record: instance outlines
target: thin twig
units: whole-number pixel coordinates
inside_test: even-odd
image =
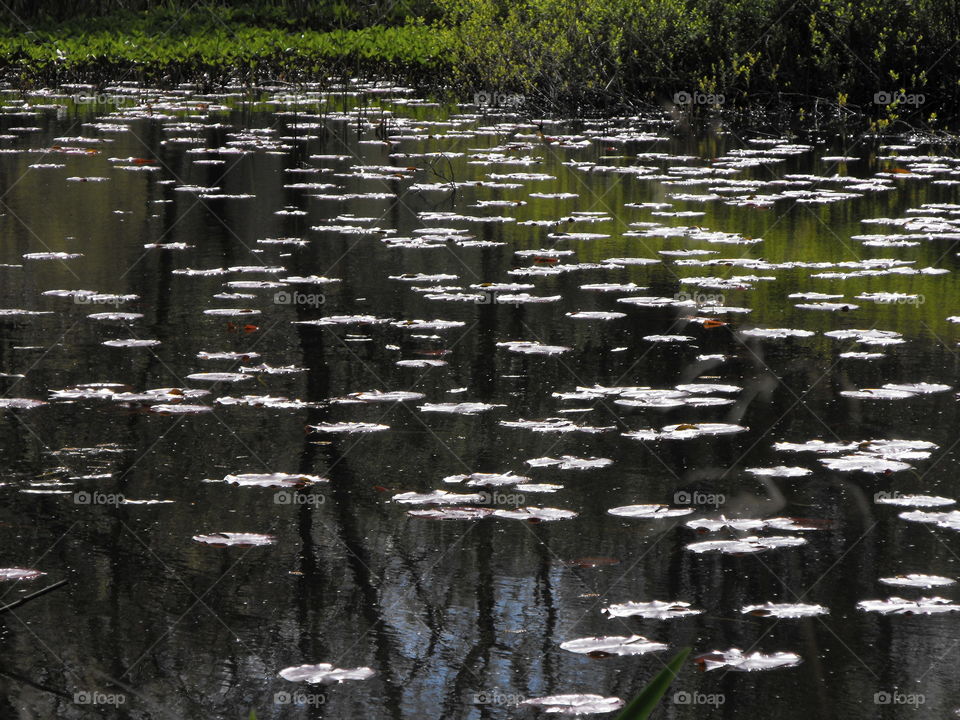
[[[68,583],[68,580],[64,579],[57,582],[47,587],[25,596],[7,605],[0,607],[0,613],[6,612],[22,605],[31,600],[54,590]]]

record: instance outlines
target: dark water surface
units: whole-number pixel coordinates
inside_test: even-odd
[[[865,600],[960,597],[955,584],[924,589],[878,582],[907,572],[958,577],[957,516],[899,518],[917,507],[876,503],[905,493],[956,497],[957,379],[960,287],[956,284],[960,165],[951,147],[860,136],[783,138],[755,133],[697,132],[665,118],[535,125],[517,118],[422,106],[398,90],[328,96],[277,91],[274,97],[135,94],[128,101],[88,106],[60,97],[5,95],[0,134],[0,566],[46,572],[37,579],[0,581],[0,606],[64,578],[70,584],[0,616],[0,718],[247,718],[460,718],[535,717],[544,713],[517,701],[571,692],[631,699],[678,649],[797,654],[799,665],[746,673],[687,662],[657,717],[846,718],[949,717],[960,704],[956,674],[960,637],[956,612],[885,614],[857,608]],[[485,511],[535,506],[575,512],[567,519],[433,519],[407,514],[433,507],[392,501],[397,493],[439,490],[484,495]],[[832,470],[820,459],[879,459],[866,443],[830,455],[776,450],[774,442],[896,440],[933,442],[871,472]],[[738,389],[676,396],[728,398],[730,405],[655,407],[618,404],[612,389],[561,399],[581,386],[668,388],[718,382]],[[637,634],[670,647],[645,655],[590,657],[558,647],[573,638]],[[374,669],[372,678],[313,686],[277,677],[285,667],[319,663]],[[753,553],[694,552],[687,545],[745,535],[801,537],[805,544]],[[601,611],[614,603],[684,601],[703,613],[664,620],[609,616]],[[686,521],[727,518],[799,518],[806,530],[696,531]],[[746,431],[688,439],[624,437],[624,432],[706,422],[734,424]],[[214,482],[236,473],[293,473],[329,479],[292,490]],[[292,324],[346,315],[463,322],[444,330],[385,324]],[[533,478],[531,490],[443,482],[450,475],[509,472]],[[821,604],[828,614],[780,619],[740,611],[765,602]],[[654,520],[610,515],[608,509],[637,503],[693,508],[689,515]],[[223,531],[274,535],[266,546],[216,548],[192,538]],[[951,386],[889,399],[844,396],[845,391],[921,382]],[[529,295],[560,299],[531,305],[469,287],[484,282],[530,283]],[[874,346],[823,334],[844,329],[895,331],[905,342]],[[607,431],[543,432],[500,424],[549,417]],[[565,455],[614,461],[589,470],[529,466],[529,459]],[[862,272],[877,257],[909,262],[908,271],[838,279],[811,274]],[[423,393],[405,401],[332,403],[332,399],[370,390]],[[193,373],[230,372],[263,364],[296,372],[254,372],[238,383],[186,378]],[[423,248],[395,242],[430,227],[465,230],[478,247],[447,231]],[[496,405],[473,415],[424,412],[420,405],[457,401]],[[842,295],[837,311],[799,309],[801,291]],[[757,196],[823,189],[852,195],[832,203]],[[341,421],[387,425],[378,432],[313,432],[305,426]],[[232,406],[221,399],[256,395],[300,400],[291,407]],[[522,354],[496,344],[527,340],[570,349],[558,354]],[[906,247],[871,247],[854,235],[911,234]],[[225,287],[315,274],[338,283]],[[741,334],[754,327],[807,330],[813,335],[770,339]],[[569,219],[574,212],[601,213],[609,219],[546,227],[521,221]],[[84,383],[121,383],[90,398],[53,394]],[[655,202],[704,215],[677,218],[626,205]],[[545,276],[509,272],[578,263],[599,264]],[[207,396],[142,396],[155,388],[208,389]],[[809,474],[781,477],[746,472],[779,466],[807,468]],[[692,227],[738,234],[743,244],[718,244]],[[476,185],[511,172],[545,174],[549,179],[495,178],[516,188]],[[636,296],[664,297],[674,304],[649,308],[616,300]],[[580,285],[634,282],[640,289],[598,292]],[[110,347],[103,342],[129,338],[160,341],[148,347]],[[570,317],[575,311],[623,312],[611,321]],[[248,359],[200,359],[200,352],[260,353]],[[672,238],[640,234],[655,226],[689,228]],[[719,259],[765,264],[698,266],[677,261]],[[695,285],[680,278],[772,277]],[[133,320],[88,319],[89,313],[142,313]],[[866,218],[912,218],[914,225],[864,224]],[[602,264],[625,256],[657,259],[650,265]],[[538,249],[575,251],[555,258],[513,254]],[[12,397],[48,401],[37,408],[9,407]],[[209,277],[177,273],[184,268],[229,270]],[[885,303],[856,296],[881,292],[904,293]],[[248,308],[260,314],[203,314],[217,308]],[[106,297],[43,295],[80,288]],[[48,252],[83,253],[71,259],[23,257]],[[204,405],[207,412],[173,414],[181,404]],[[423,358],[447,363],[431,367],[396,365]],[[589,240],[547,235],[579,232],[605,234]],[[704,201],[670,197],[713,192],[721,197]],[[686,342],[653,342],[655,335],[690,336]],[[410,272],[454,278],[389,279]],[[683,258],[659,250],[714,251]],[[572,198],[536,198],[529,193],[576,193]],[[506,217],[515,221],[477,222],[463,216]],[[879,358],[839,357],[847,352],[878,352]],[[120,498],[173,503],[115,504]],[[332,225],[382,229],[360,234]]]

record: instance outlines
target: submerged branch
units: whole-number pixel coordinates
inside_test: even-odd
[[[68,581],[64,579],[57,582],[47,587],[25,596],[15,601],[4,606],[0,607],[0,614],[17,608],[31,600],[46,594],[68,583]]]

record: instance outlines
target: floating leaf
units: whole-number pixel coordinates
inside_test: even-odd
[[[907,600],[897,597],[891,597],[884,600],[874,600],[862,601],[857,604],[858,609],[868,612],[877,612],[881,614],[912,615],[916,614],[929,615],[960,611],[960,606],[944,598],[938,597],[922,597],[916,600]]]
[[[13,567],[15,568],[0,568],[0,581],[13,581],[32,580],[47,574],[37,570]]]
[[[698,542],[687,545],[687,549],[699,554],[707,552],[719,552],[725,554],[746,554],[762,552],[777,548],[803,545],[807,542],[804,538],[791,536],[770,536],[764,537],[751,536],[733,540],[722,540]]]
[[[364,680],[374,676],[375,671],[367,667],[360,667],[349,669],[339,669],[328,663],[319,663],[321,664],[295,666],[286,668],[280,671],[279,676],[293,682],[304,682],[316,684],[341,683],[348,680]]]
[[[561,648],[575,653],[588,655],[592,657],[602,657],[610,655],[641,655],[651,652],[666,650],[668,645],[652,641],[642,636],[634,635],[628,637],[624,636],[585,637],[560,643]]]
[[[743,606],[740,613],[763,617],[792,618],[812,617],[830,613],[828,609],[821,605],[798,603],[775,603],[769,602],[764,604]]]
[[[707,671],[725,668],[736,671],[748,672],[781,668],[794,667],[801,663],[801,657],[795,653],[783,652],[765,654],[758,652],[746,654],[735,647],[725,651],[714,651],[694,657],[694,661]]]
[[[216,533],[200,535],[195,535],[192,539],[200,543],[216,547],[248,547],[263,546],[273,544],[276,540],[275,536],[265,534],[247,533],[225,532],[220,532]]]
[[[947,577],[939,576],[912,573],[904,575],[898,575],[893,577],[879,578],[879,582],[889,585],[906,587],[927,588],[955,584],[956,580]]]
[[[675,517],[691,514],[695,511],[693,508],[672,508],[666,505],[655,504],[642,505],[631,505],[612,508],[607,511],[611,515],[634,518],[649,519],[657,519]]]
[[[612,712],[621,708],[624,704],[620,698],[614,697],[606,697],[594,694],[567,694],[528,699],[518,704],[539,708],[548,713],[575,715],[582,715]]]
[[[639,617],[647,619],[654,619],[663,620],[702,614],[702,610],[692,608],[690,603],[681,601],[669,602],[656,600],[647,602],[629,602],[614,604],[602,609],[601,612],[608,614],[610,618],[623,617]]]

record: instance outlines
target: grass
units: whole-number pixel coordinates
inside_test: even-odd
[[[89,17],[63,19],[57,2],[14,0],[12,14],[0,19],[0,76],[25,86],[87,81],[110,82],[120,77],[154,83],[198,81],[208,84],[311,80],[333,75],[343,77],[374,74],[466,98],[482,90],[523,94],[536,111],[568,112],[586,109],[619,112],[690,96],[682,111],[788,112],[793,117],[816,120],[859,115],[871,118],[879,131],[904,126],[941,129],[960,112],[960,54],[950,51],[960,34],[960,9],[934,0],[816,0],[420,0],[356,3],[310,0],[252,0],[228,5],[212,0],[194,7],[183,0],[100,0],[89,4]]]
[[[399,26],[375,26],[356,29],[293,30],[288,27],[246,24],[241,13],[227,10],[194,12],[181,17],[165,12],[127,13],[90,20],[48,24],[29,31],[0,30],[0,74],[20,86],[52,86],[72,82],[106,83],[127,80],[154,83],[200,82],[212,86],[234,83],[248,84],[277,81],[317,80],[326,76],[348,77],[373,74],[401,78],[418,76],[429,82],[439,71],[448,52],[445,33],[436,31],[415,20]]]

